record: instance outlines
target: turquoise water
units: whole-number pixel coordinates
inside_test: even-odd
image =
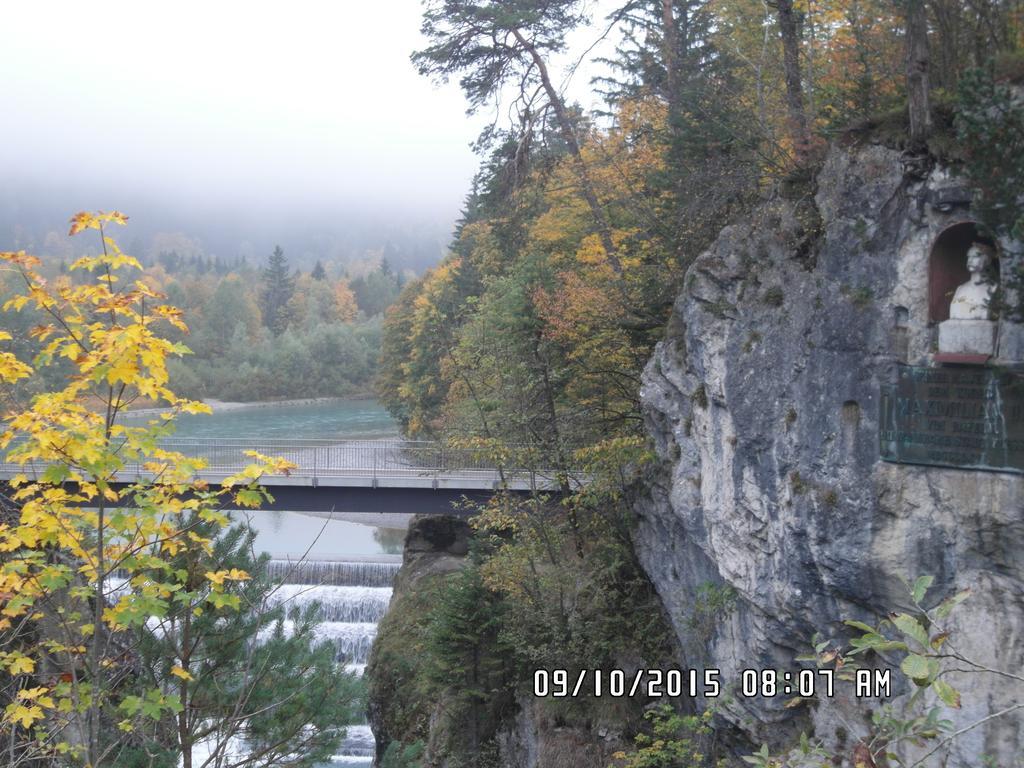
[[[239,438],[244,437],[290,439],[333,438],[368,439],[398,437],[398,426],[381,404],[372,399],[354,400],[341,400],[309,404],[261,404],[256,407],[231,408],[208,415],[183,415],[176,419],[177,428],[175,433],[176,437],[217,438]]]

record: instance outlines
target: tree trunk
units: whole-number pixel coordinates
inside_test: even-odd
[[[667,100],[671,111],[675,108],[678,100],[677,87],[677,44],[676,29],[673,8],[673,0],[662,0],[663,52],[663,57],[666,74],[666,84]]]
[[[927,14],[924,0],[906,0],[906,72],[911,149],[919,149],[923,147],[931,131],[931,119],[929,99],[929,55],[927,31]]]
[[[609,264],[617,276],[622,276],[622,266],[616,255],[609,223],[595,193],[570,120],[561,97],[553,86],[545,63],[533,45],[529,43],[518,29],[513,29],[512,33],[519,43],[530,56],[538,70],[544,89],[555,115],[561,136],[566,143],[572,157],[581,192],[592,213],[601,243],[607,254]]]
[[[805,108],[800,66],[800,42],[797,21],[794,13],[792,0],[776,0],[773,4],[776,9],[783,49],[783,62],[786,87],[786,99],[790,134],[798,165],[805,165],[808,156],[810,140],[807,118]]]
[[[190,713],[189,708],[189,694],[187,680],[181,678],[178,682],[178,693],[181,710],[178,714],[177,722],[179,746],[182,756],[182,768],[193,768],[193,742],[189,724]],[[192,643],[191,632],[191,614],[186,612],[183,619],[180,654],[181,666],[184,670],[189,670]]]

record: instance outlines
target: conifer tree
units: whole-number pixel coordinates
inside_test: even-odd
[[[262,273],[263,289],[261,296],[261,309],[264,325],[276,335],[280,335],[288,326],[289,320],[287,308],[294,291],[294,277],[290,272],[287,260],[280,246],[276,245],[274,251],[268,258],[268,262]]]
[[[461,74],[459,82],[470,103],[470,110],[474,112],[512,83],[517,92],[513,97],[525,125],[530,125],[538,116],[551,119],[571,158],[580,193],[590,211],[596,231],[611,267],[619,275],[622,269],[611,234],[611,224],[599,198],[581,151],[576,119],[563,98],[548,68],[547,58],[565,49],[565,35],[585,20],[579,0],[554,0],[540,4],[529,0],[511,0],[500,4],[474,2],[470,0],[432,0],[425,4],[422,32],[431,44],[411,56],[421,74],[443,81],[455,74]]]
[[[154,723],[150,731],[138,735],[150,753],[157,743],[170,754],[179,755],[182,768],[196,768],[214,756],[220,768],[259,768],[282,764],[309,765],[327,763],[344,736],[344,724],[358,720],[361,680],[342,670],[331,641],[317,641],[315,631],[319,623],[319,605],[289,606],[273,598],[277,586],[266,571],[270,555],[254,553],[255,530],[238,524],[213,540],[213,547],[185,546],[167,565],[189,574],[185,582],[200,584],[202,573],[238,569],[250,575],[248,580],[227,585],[222,594],[237,604],[238,610],[211,608],[202,589],[185,589],[167,616],[138,628],[138,683],[140,688],[155,685],[175,693],[181,710]],[[212,525],[194,517],[184,522],[189,530],[205,534]]]
[[[313,280],[321,281],[326,278],[326,272],[320,260],[317,260],[316,264],[310,274]]]

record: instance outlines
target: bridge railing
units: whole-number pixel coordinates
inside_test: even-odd
[[[160,447],[192,457],[201,458],[207,463],[202,474],[227,475],[234,473],[253,461],[247,451],[255,451],[265,455],[285,458],[297,466],[290,474],[297,477],[437,477],[443,475],[499,476],[499,468],[477,451],[449,446],[436,442],[393,439],[383,440],[348,440],[213,438],[188,438],[170,437],[160,441]],[[18,465],[4,462],[0,455],[0,473],[9,476],[25,469]],[[522,476],[530,474],[530,468],[502,467],[505,476]],[[142,466],[130,464],[125,467],[126,472],[142,473]],[[531,470],[539,476],[553,476],[554,472]]]
[[[347,440],[219,439],[169,438],[161,442],[161,447],[206,460],[208,472],[234,472],[251,462],[247,450],[284,458],[297,465],[294,475],[328,476],[334,474],[417,474],[460,471],[496,471],[496,467],[472,451],[448,447],[435,442],[395,440]]]

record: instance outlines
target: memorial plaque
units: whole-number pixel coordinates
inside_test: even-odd
[[[1024,377],[987,368],[937,368],[901,366],[895,387],[883,387],[880,400],[880,447],[882,460],[891,462],[955,467],[965,469],[1024,473]]]

